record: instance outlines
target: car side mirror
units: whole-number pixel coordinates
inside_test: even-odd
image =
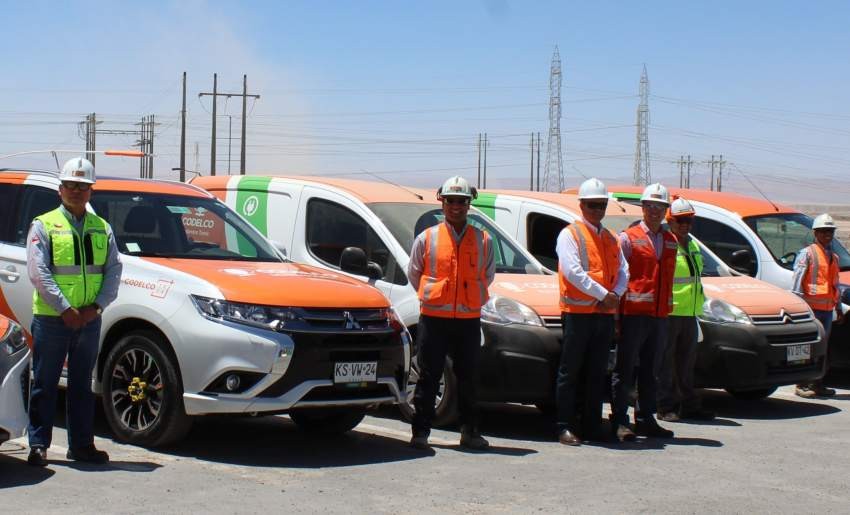
[[[383,277],[383,271],[381,266],[374,262],[368,261],[364,250],[358,247],[346,247],[343,251],[340,258],[340,270],[358,275],[363,275],[375,280],[379,279]]]
[[[730,266],[735,270],[752,276],[754,271],[752,268],[752,254],[749,249],[740,249],[732,252],[730,259]]]
[[[366,275],[371,279],[376,280],[381,279],[384,275],[382,267],[377,263],[370,261],[367,264],[367,271]]]

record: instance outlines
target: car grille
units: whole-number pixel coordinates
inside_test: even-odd
[[[773,315],[751,315],[750,317],[754,325],[771,325],[794,324],[813,321],[813,317],[810,312],[788,313],[784,311],[780,311],[780,313]]]
[[[819,333],[816,331],[811,332],[794,334],[767,334],[766,338],[769,344],[774,345],[787,345],[801,343],[809,343],[817,341],[819,337]]]
[[[350,310],[338,309],[300,308],[295,308],[296,320],[286,321],[283,331],[314,332],[367,331],[387,331],[389,327],[388,309],[354,309]]]

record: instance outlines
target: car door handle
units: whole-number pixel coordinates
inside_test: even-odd
[[[3,269],[0,269],[0,276],[4,281],[9,282],[16,282],[20,277],[20,273],[18,273],[13,265],[9,265]]]

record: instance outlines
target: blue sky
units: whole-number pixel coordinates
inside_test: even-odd
[[[850,96],[848,63],[850,3],[844,2],[586,2],[205,2],[0,2],[4,17],[3,74],[0,78],[0,154],[48,148],[83,149],[75,123],[95,111],[104,129],[130,129],[146,114],[157,115],[155,176],[175,178],[179,146],[180,75],[188,71],[188,168],[195,167],[194,148],[198,144],[198,170],[206,175],[210,166],[210,99],[196,94],[212,89],[212,73],[219,73],[219,90],[240,92],[243,73],[248,75],[249,90],[262,98],[248,104],[248,171],[335,175],[373,173],[404,184],[434,186],[453,173],[476,179],[478,133],[488,132],[488,186],[527,187],[530,132],[541,132],[546,153],[550,59],[557,44],[562,60],[562,149],[567,186],[594,175],[612,182],[632,180],[639,74],[646,63],[650,81],[650,149],[652,178],[678,184],[677,158],[690,153],[695,162],[691,185],[707,186],[708,158],[721,153],[727,161],[724,188],[753,193],[752,181],[774,198],[793,201],[842,202],[850,192]],[[217,173],[227,173],[228,121],[233,121],[231,170],[238,170],[240,101],[219,99]],[[139,171],[133,159],[98,159],[99,173],[133,176]],[[50,167],[47,156],[4,159],[0,166]],[[98,149],[131,146],[133,136],[98,136]]]

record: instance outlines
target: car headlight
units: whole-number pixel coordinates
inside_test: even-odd
[[[699,317],[701,320],[718,323],[739,323],[748,324],[752,323],[748,315],[738,307],[722,300],[716,299],[707,299],[703,305],[703,312]]]
[[[194,295],[189,295],[201,315],[211,319],[228,321],[276,331],[286,330],[287,325],[299,320],[299,316],[292,308],[280,307],[273,307],[240,303]]]
[[[531,308],[515,300],[497,295],[493,295],[481,309],[481,320],[486,322],[503,325],[512,324],[520,324],[538,326],[544,326],[543,322],[539,315]]]
[[[8,325],[0,340],[0,354],[5,355],[11,355],[23,349],[26,345],[26,339],[23,331],[20,325],[10,319]]]

